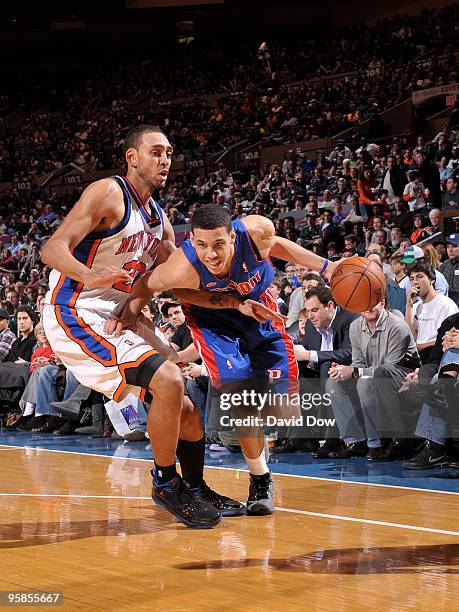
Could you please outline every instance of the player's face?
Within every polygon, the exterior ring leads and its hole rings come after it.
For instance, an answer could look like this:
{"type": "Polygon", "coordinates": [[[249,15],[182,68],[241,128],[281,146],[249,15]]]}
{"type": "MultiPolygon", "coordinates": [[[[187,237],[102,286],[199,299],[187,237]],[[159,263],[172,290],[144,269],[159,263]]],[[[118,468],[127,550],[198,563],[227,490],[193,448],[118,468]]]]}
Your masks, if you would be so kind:
{"type": "Polygon", "coordinates": [[[167,179],[172,159],[173,148],[164,134],[157,132],[150,132],[143,135],[138,150],[132,149],[128,150],[128,161],[130,158],[130,166],[134,167],[140,177],[150,186],[152,190],[164,187],[167,179]],[[133,153],[129,158],[129,152],[133,153]]]}
{"type": "Polygon", "coordinates": [[[206,230],[199,228],[195,228],[191,236],[192,243],[196,250],[197,255],[199,259],[213,275],[225,275],[229,273],[233,251],[235,236],[234,232],[228,233],[226,228],[222,227],[211,230],[206,230]]]}

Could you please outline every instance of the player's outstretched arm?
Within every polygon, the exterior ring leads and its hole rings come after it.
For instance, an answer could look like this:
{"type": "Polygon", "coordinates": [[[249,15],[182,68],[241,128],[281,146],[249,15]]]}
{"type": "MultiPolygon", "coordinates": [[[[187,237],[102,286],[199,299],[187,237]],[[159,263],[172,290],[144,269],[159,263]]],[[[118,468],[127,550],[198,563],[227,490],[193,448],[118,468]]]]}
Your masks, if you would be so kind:
{"type": "Polygon", "coordinates": [[[115,182],[110,179],[103,179],[92,184],[86,188],[81,197],[56,231],[47,241],[42,252],[42,259],[45,264],[59,271],[65,275],[91,288],[109,286],[118,281],[129,281],[131,277],[127,271],[111,265],[97,271],[92,270],[80,262],[73,256],[72,251],[90,232],[108,229],[115,226],[124,216],[124,203],[121,191],[115,182]]]}
{"type": "Polygon", "coordinates": [[[142,276],[135,283],[129,299],[122,313],[122,320],[126,326],[133,326],[142,309],[154,293],[169,290],[173,291],[178,298],[185,302],[201,307],[213,309],[221,309],[230,308],[238,310],[247,316],[250,316],[264,323],[267,319],[283,322],[284,318],[261,303],[250,300],[245,300],[226,294],[199,289],[200,281],[198,274],[188,261],[182,250],[178,250],[172,253],[166,262],[160,265],[153,271],[142,276]]]}
{"type": "Polygon", "coordinates": [[[249,215],[243,219],[243,222],[256,245],[262,258],[266,258],[272,256],[285,261],[302,265],[311,270],[321,272],[330,277],[337,264],[330,262],[325,266],[326,260],[310,251],[291,241],[275,235],[275,231],[273,223],[267,218],[256,215],[249,215]]]}
{"type": "Polygon", "coordinates": [[[138,316],[145,305],[154,293],[169,290],[173,291],[178,298],[185,302],[205,308],[216,309],[237,309],[243,314],[253,318],[262,323],[270,320],[283,323],[285,319],[282,315],[270,309],[262,303],[251,300],[245,300],[230,295],[199,289],[200,281],[198,274],[188,261],[182,250],[179,249],[172,253],[166,262],[160,265],[151,272],[143,275],[135,282],[129,299],[121,312],[113,312],[114,319],[105,323],[104,328],[106,333],[119,333],[126,328],[135,329],[138,316]],[[115,318],[119,318],[117,323],[115,318]]]}

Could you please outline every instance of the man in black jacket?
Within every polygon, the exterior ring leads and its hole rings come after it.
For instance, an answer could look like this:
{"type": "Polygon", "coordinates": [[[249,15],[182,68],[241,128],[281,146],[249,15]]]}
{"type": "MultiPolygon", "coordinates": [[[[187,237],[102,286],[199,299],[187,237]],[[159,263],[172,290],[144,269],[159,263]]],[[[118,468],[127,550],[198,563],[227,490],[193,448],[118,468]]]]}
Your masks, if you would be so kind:
{"type": "Polygon", "coordinates": [[[305,333],[300,345],[295,346],[295,355],[298,361],[304,361],[308,362],[306,377],[320,377],[324,382],[328,377],[328,371],[333,361],[343,365],[350,365],[352,358],[352,349],[349,337],[349,328],[352,321],[357,318],[358,314],[346,311],[336,306],[329,287],[318,286],[310,288],[305,295],[305,305],[308,312],[309,318],[305,326],[305,333]]]}
{"type": "Polygon", "coordinates": [[[388,204],[393,204],[395,197],[402,197],[405,185],[407,184],[407,180],[406,173],[397,165],[395,156],[390,154],[387,158],[387,167],[383,173],[379,187],[388,191],[387,200],[388,204]]]}
{"type": "MultiPolygon", "coordinates": [[[[307,362],[307,367],[302,370],[303,377],[312,378],[320,378],[320,386],[323,392],[332,362],[344,365],[350,365],[352,358],[352,349],[349,337],[349,328],[352,321],[357,318],[358,314],[349,312],[336,306],[330,288],[323,286],[309,288],[305,295],[305,305],[309,317],[305,326],[305,333],[300,344],[294,346],[296,359],[300,362],[307,362]]],[[[336,449],[341,444],[337,430],[328,429],[325,436],[327,442],[320,448],[314,449],[313,456],[317,458],[327,458],[329,452],[336,449]]],[[[285,441],[283,445],[273,451],[278,452],[291,452],[299,450],[311,450],[311,444],[298,438],[285,441]]]]}
{"type": "Polygon", "coordinates": [[[420,171],[421,177],[421,181],[425,187],[429,189],[431,195],[430,200],[435,208],[441,208],[442,202],[440,183],[440,175],[438,167],[435,163],[428,161],[426,153],[424,149],[417,149],[414,154],[416,165],[411,168],[420,171]]]}
{"type": "MultiPolygon", "coordinates": [[[[402,464],[406,469],[423,469],[447,466],[450,462],[446,448],[448,405],[438,406],[449,388],[453,391],[453,411],[457,408],[457,394],[454,390],[448,367],[439,369],[445,353],[444,338],[452,329],[459,329],[459,313],[455,313],[444,320],[439,328],[435,344],[432,348],[429,357],[429,363],[423,364],[419,369],[407,376],[405,385],[414,385],[417,390],[416,395],[420,396],[424,402],[418,421],[415,434],[426,441],[416,455],[402,464]],[[437,384],[431,384],[437,379],[437,384]]],[[[454,467],[458,467],[459,464],[456,459],[454,467]]]]}

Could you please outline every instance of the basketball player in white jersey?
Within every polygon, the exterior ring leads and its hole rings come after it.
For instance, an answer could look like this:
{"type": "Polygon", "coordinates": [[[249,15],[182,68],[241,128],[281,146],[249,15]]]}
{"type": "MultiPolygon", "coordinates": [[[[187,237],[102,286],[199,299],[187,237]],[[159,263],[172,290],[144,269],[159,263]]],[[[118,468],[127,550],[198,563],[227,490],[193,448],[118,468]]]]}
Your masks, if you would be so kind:
{"type": "MultiPolygon", "coordinates": [[[[173,228],[151,196],[153,191],[165,185],[171,163],[172,147],[164,134],[155,126],[142,125],[132,129],[126,136],[124,147],[128,169],[126,177],[117,176],[96,181],[88,187],[43,249],[42,260],[53,269],[43,315],[43,324],[53,350],[81,383],[115,400],[121,399],[129,386],[146,390],[155,398],[146,423],[155,459],[153,474],[153,499],[190,527],[211,527],[219,522],[221,515],[236,515],[244,512],[242,504],[209,490],[202,479],[204,447],[203,431],[196,411],[184,410],[183,380],[178,366],[165,358],[143,338],[129,330],[120,337],[104,333],[103,324],[115,308],[119,311],[128,298],[134,281],[156,263],[164,262],[175,247],[173,228]],[[175,464],[176,452],[181,464],[183,477],[188,476],[189,486],[177,475],[175,464]]],[[[196,303],[212,308],[233,307],[260,320],[271,318],[271,312],[259,305],[229,301],[225,304],[214,305],[205,292],[197,292],[196,303]]]]}

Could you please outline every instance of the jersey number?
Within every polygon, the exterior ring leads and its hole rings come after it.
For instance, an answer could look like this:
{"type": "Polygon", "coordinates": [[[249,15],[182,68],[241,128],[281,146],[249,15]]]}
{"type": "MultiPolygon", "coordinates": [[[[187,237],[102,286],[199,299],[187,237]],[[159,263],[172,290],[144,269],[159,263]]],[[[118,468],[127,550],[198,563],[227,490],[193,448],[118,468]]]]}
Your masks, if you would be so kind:
{"type": "Polygon", "coordinates": [[[146,265],[138,260],[132,260],[126,263],[122,268],[127,271],[131,274],[131,281],[119,281],[113,285],[113,289],[127,293],[131,293],[133,283],[139,275],[144,273],[146,269],[146,265]]]}

